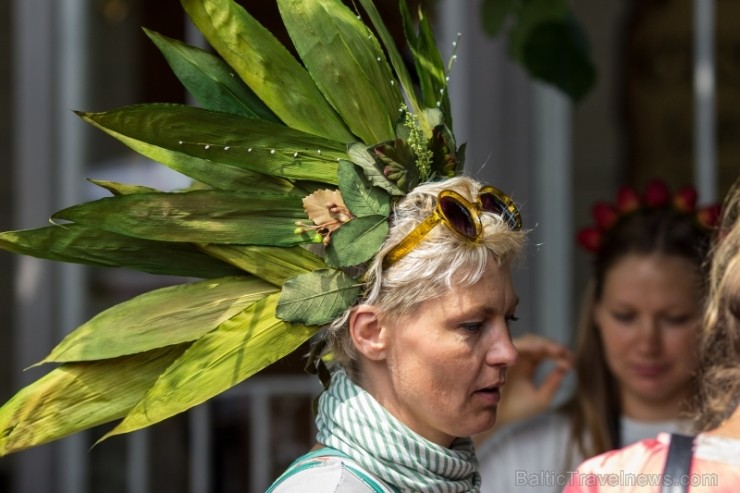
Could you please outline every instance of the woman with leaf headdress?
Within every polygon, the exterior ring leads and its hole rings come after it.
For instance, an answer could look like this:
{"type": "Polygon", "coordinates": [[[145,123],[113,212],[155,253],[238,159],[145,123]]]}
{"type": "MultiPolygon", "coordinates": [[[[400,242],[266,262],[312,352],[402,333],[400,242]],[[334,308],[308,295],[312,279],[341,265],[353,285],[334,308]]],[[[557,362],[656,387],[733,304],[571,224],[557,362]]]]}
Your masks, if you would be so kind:
{"type": "Polygon", "coordinates": [[[419,185],[396,205],[389,234],[367,270],[360,299],[322,332],[313,362],[326,379],[327,388],[318,399],[316,448],[295,462],[269,491],[425,491],[458,492],[478,491],[480,483],[471,435],[485,431],[495,424],[497,407],[507,368],[517,359],[508,328],[519,302],[511,278],[511,263],[521,251],[524,235],[517,210],[509,198],[496,189],[463,176],[419,185]]]}
{"type": "Polygon", "coordinates": [[[193,179],[191,187],[169,193],[141,185],[92,180],[112,195],[55,212],[51,227],[0,233],[0,249],[52,260],[131,269],[200,280],[150,291],[103,311],[70,333],[42,362],[59,365],[0,407],[0,456],[33,447],[100,424],[118,421],[104,438],[145,428],[201,403],[239,383],[288,354],[318,333],[322,336],[311,361],[329,387],[320,410],[340,384],[383,400],[387,394],[373,391],[368,367],[387,366],[390,375],[410,375],[404,351],[379,350],[385,356],[366,355],[351,334],[369,317],[386,324],[407,320],[415,327],[414,337],[433,337],[417,322],[444,297],[467,293],[451,301],[467,303],[478,285],[498,294],[445,334],[464,349],[477,337],[485,338],[492,352],[478,361],[485,371],[470,397],[484,406],[470,419],[451,408],[445,417],[465,425],[451,428],[415,417],[417,411],[378,401],[401,431],[440,446],[464,472],[459,484],[439,491],[469,491],[478,485],[471,445],[463,437],[493,424],[500,374],[514,357],[504,329],[516,303],[507,269],[522,245],[521,220],[512,200],[498,190],[469,180],[455,181],[463,168],[464,145],[457,146],[453,134],[446,71],[427,20],[420,12],[418,30],[404,1],[399,6],[410,60],[409,68],[371,0],[358,0],[363,11],[354,11],[339,0],[276,0],[299,60],[234,0],[181,0],[182,6],[217,54],[147,31],[198,105],[139,104],[100,113],[78,112],[79,117],[138,152],[193,179]]]}

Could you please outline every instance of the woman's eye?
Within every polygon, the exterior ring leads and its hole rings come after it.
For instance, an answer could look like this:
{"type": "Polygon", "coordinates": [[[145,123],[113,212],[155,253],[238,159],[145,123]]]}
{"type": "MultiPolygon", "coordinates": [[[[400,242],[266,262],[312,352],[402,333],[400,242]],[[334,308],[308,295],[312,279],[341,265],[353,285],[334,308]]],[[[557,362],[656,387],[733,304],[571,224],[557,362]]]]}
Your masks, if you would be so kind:
{"type": "Polygon", "coordinates": [[[471,322],[469,323],[464,323],[460,325],[461,329],[467,332],[474,333],[480,331],[484,323],[480,322],[471,322]]]}
{"type": "Polygon", "coordinates": [[[635,317],[634,314],[626,312],[612,312],[612,316],[616,321],[624,323],[628,323],[634,320],[635,317]]]}
{"type": "Polygon", "coordinates": [[[519,318],[518,317],[514,315],[511,315],[506,317],[506,324],[508,328],[513,322],[515,322],[519,320],[519,318]]]}
{"type": "Polygon", "coordinates": [[[692,320],[692,315],[679,315],[677,316],[666,316],[665,319],[668,324],[673,325],[680,326],[685,325],[692,320]]]}

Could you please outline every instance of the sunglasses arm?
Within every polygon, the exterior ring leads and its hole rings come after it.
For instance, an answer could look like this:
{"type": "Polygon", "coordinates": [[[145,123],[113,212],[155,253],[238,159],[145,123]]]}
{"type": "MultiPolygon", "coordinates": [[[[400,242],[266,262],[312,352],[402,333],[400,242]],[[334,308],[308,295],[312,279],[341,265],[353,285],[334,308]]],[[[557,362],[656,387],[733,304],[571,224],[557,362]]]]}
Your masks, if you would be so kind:
{"type": "Polygon", "coordinates": [[[429,232],[438,224],[443,220],[441,216],[435,208],[434,212],[412,230],[405,238],[386,254],[383,260],[383,268],[386,269],[405,256],[418,245],[429,232]]]}

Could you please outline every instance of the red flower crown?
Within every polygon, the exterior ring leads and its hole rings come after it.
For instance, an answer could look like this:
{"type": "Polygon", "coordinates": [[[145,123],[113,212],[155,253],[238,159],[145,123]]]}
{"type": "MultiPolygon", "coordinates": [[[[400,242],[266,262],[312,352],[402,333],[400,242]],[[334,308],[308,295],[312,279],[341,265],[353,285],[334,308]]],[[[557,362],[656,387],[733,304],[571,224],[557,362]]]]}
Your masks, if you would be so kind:
{"type": "Polygon", "coordinates": [[[592,252],[597,252],[601,247],[604,235],[620,218],[644,208],[657,208],[672,205],[678,212],[694,216],[699,224],[710,231],[718,225],[721,209],[719,204],[714,204],[696,209],[697,193],[695,188],[689,185],[682,188],[673,196],[665,183],[659,180],[654,180],[647,184],[642,198],[635,189],[628,186],[622,186],[619,190],[617,196],[617,203],[614,205],[602,202],[595,203],[592,209],[592,214],[596,224],[582,229],[577,233],[577,241],[585,249],[592,252]]]}

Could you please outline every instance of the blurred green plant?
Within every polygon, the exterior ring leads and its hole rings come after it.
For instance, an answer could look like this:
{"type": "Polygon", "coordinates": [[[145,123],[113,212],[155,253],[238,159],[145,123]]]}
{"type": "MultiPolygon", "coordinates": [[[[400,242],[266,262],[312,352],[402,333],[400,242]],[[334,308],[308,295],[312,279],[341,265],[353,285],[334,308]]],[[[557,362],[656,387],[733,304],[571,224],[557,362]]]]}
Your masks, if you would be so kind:
{"type": "Polygon", "coordinates": [[[584,31],[573,14],[566,0],[483,0],[481,8],[481,21],[485,33],[493,37],[507,36],[509,56],[524,68],[530,76],[554,86],[565,94],[575,103],[581,101],[594,87],[597,76],[596,69],[589,55],[589,44],[584,31]]]}

